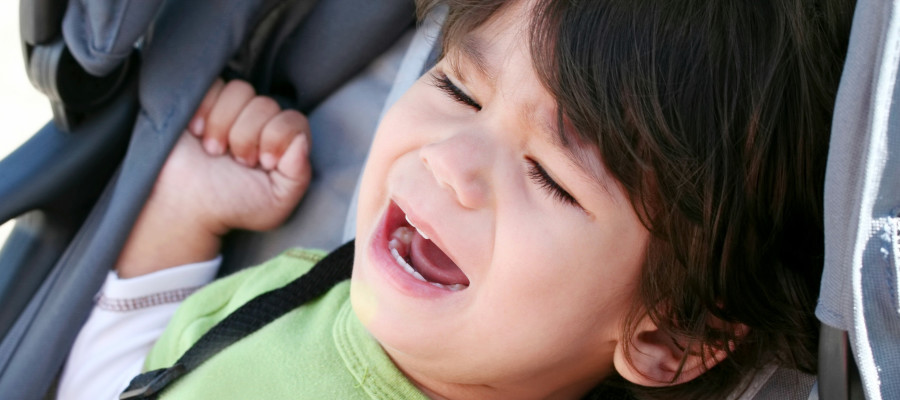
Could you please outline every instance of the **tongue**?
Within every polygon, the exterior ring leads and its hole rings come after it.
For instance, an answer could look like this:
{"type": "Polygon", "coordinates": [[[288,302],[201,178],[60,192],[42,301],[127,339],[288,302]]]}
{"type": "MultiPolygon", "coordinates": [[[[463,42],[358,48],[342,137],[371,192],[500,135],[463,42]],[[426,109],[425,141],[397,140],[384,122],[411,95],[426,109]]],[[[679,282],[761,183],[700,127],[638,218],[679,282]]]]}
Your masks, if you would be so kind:
{"type": "Polygon", "coordinates": [[[459,284],[468,285],[469,281],[467,277],[451,259],[430,240],[423,238],[421,235],[415,234],[412,241],[411,246],[410,257],[415,268],[426,280],[446,285],[459,284]]]}

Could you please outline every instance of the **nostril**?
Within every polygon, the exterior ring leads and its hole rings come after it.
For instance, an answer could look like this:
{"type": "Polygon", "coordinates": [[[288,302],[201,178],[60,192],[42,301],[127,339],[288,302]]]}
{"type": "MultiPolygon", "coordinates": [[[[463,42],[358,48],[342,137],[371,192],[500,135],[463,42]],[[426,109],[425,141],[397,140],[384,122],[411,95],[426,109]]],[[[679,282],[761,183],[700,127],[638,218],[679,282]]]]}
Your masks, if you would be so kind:
{"type": "Polygon", "coordinates": [[[485,172],[478,168],[479,163],[473,161],[470,157],[477,156],[470,151],[465,151],[464,146],[454,145],[454,143],[441,142],[427,145],[420,150],[419,157],[424,166],[431,174],[440,187],[449,189],[459,204],[466,208],[474,209],[483,206],[487,193],[484,180],[481,175],[485,172]]]}
{"type": "Polygon", "coordinates": [[[429,145],[422,148],[420,152],[420,159],[427,171],[429,171],[433,177],[441,187],[446,187],[455,192],[451,183],[445,178],[446,172],[440,171],[436,168],[439,164],[432,160],[433,151],[431,149],[433,145],[429,145]]]}

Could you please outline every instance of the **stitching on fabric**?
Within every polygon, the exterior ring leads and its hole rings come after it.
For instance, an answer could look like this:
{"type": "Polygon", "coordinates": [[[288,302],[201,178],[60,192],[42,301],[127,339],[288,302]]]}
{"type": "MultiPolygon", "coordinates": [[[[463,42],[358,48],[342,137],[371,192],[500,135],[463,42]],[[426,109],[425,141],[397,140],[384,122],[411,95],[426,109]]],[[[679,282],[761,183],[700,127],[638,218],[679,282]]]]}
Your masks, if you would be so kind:
{"type": "Polygon", "coordinates": [[[136,298],[110,298],[101,293],[96,297],[96,307],[103,310],[117,312],[125,312],[139,310],[155,306],[180,302],[202,287],[201,285],[196,287],[184,288],[149,295],[136,298]]]}
{"type": "Polygon", "coordinates": [[[357,381],[359,387],[366,387],[362,378],[365,366],[359,362],[358,352],[352,340],[350,340],[347,334],[346,313],[346,307],[342,306],[338,313],[332,332],[333,336],[342,357],[357,381]]]}
{"type": "Polygon", "coordinates": [[[361,388],[365,385],[367,380],[369,376],[369,369],[368,365],[365,369],[364,373],[361,380],[353,387],[357,388],[361,388]]]}
{"type": "Polygon", "coordinates": [[[831,311],[828,307],[824,306],[821,300],[817,303],[818,309],[817,307],[817,312],[825,317],[829,320],[834,321],[839,321],[839,326],[846,326],[844,321],[846,320],[842,314],[835,312],[831,311]]]}
{"type": "Polygon", "coordinates": [[[286,255],[290,257],[299,259],[310,262],[315,263],[319,262],[323,258],[321,255],[313,254],[302,250],[292,249],[285,252],[285,256],[286,255]]]}
{"type": "Polygon", "coordinates": [[[380,379],[369,379],[372,375],[368,364],[364,358],[360,356],[363,351],[357,347],[357,343],[350,339],[349,327],[347,319],[352,311],[349,305],[345,303],[341,308],[339,312],[333,328],[333,336],[340,354],[346,365],[357,381],[356,387],[361,389],[374,399],[379,399],[392,398],[391,392],[382,386],[380,379]]]}
{"type": "MultiPolygon", "coordinates": [[[[99,41],[104,38],[88,33],[95,31],[94,26],[88,26],[85,33],[90,40],[83,41],[87,43],[88,49],[93,56],[100,57],[107,59],[116,58],[129,55],[134,48],[133,44],[118,52],[113,51],[116,43],[121,35],[124,16],[132,2],[116,2],[111,11],[112,19],[117,23],[110,31],[115,30],[114,34],[108,36],[106,41],[99,41]]],[[[86,25],[91,23],[91,17],[85,17],[86,25]]],[[[101,24],[103,28],[109,27],[101,24]]],[[[82,11],[82,15],[88,15],[82,11]]]]}
{"type": "Polygon", "coordinates": [[[889,219],[888,226],[890,242],[889,246],[891,247],[888,263],[888,269],[890,293],[893,308],[895,313],[900,314],[900,301],[898,301],[898,274],[900,271],[900,212],[896,208],[893,212],[893,216],[889,219]]]}

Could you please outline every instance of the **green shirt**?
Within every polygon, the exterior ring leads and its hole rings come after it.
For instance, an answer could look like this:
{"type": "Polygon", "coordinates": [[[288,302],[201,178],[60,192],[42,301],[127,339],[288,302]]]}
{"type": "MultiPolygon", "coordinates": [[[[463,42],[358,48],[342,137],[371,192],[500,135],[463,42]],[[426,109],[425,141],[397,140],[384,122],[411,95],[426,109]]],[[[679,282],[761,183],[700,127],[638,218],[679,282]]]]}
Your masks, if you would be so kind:
{"type": "MultiPolygon", "coordinates": [[[[356,399],[427,399],[397,368],[375,340],[365,329],[352,311],[349,300],[349,281],[337,285],[320,298],[292,311],[222,351],[179,380],[163,393],[162,399],[356,399]]],[[[260,266],[248,269],[215,282],[188,298],[180,307],[145,362],[145,370],[169,367],[211,327],[245,303],[260,294],[284,285],[308,271],[325,253],[317,251],[291,250],[260,266]]]]}

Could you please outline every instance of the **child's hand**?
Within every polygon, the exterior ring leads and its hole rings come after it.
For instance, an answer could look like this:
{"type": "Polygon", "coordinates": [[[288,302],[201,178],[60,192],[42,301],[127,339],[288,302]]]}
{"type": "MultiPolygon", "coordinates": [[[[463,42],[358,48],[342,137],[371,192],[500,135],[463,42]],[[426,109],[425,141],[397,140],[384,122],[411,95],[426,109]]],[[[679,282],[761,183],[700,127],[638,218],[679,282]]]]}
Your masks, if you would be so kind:
{"type": "Polygon", "coordinates": [[[226,84],[218,80],[207,94],[191,122],[187,132],[181,137],[162,170],[153,191],[130,237],[116,268],[121,277],[134,276],[171,266],[211,259],[219,250],[220,236],[232,229],[266,230],[276,227],[290,214],[305,191],[311,178],[311,170],[308,159],[309,143],[309,126],[305,117],[295,110],[282,110],[273,99],[257,95],[247,82],[233,81],[226,84]]]}
{"type": "Polygon", "coordinates": [[[311,170],[308,162],[309,128],[306,118],[296,110],[282,110],[272,98],[256,96],[252,87],[244,81],[232,81],[227,84],[217,81],[206,95],[188,129],[196,138],[185,136],[180,140],[160,176],[154,197],[166,196],[179,202],[180,206],[193,210],[190,214],[204,221],[212,232],[223,234],[231,229],[267,230],[276,227],[287,217],[301,197],[309,183],[311,170]]]}

